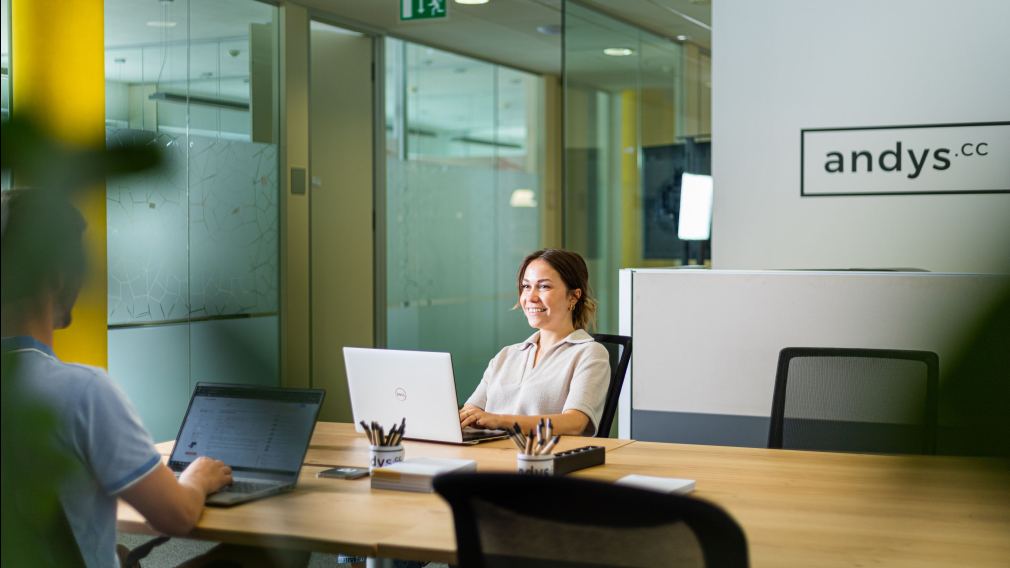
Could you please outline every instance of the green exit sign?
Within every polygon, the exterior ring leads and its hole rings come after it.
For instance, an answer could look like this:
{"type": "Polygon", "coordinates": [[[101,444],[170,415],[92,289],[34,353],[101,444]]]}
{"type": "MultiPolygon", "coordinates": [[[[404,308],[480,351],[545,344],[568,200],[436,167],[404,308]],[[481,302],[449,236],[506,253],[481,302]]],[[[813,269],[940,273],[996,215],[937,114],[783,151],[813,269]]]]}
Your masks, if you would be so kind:
{"type": "Polygon", "coordinates": [[[447,4],[448,0],[400,0],[400,21],[443,18],[447,17],[447,4]]]}

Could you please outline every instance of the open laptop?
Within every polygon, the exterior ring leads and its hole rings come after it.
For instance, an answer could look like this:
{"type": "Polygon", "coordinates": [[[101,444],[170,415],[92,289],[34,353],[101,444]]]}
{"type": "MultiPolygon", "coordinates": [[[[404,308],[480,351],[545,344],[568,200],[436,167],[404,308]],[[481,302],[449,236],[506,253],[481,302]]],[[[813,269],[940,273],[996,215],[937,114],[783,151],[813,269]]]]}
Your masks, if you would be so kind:
{"type": "Polygon", "coordinates": [[[375,420],[386,429],[406,418],[405,438],[459,444],[470,444],[507,437],[503,430],[462,429],[460,425],[455,385],[450,353],[444,353],[344,347],[344,356],[355,426],[361,432],[361,420],[369,423],[375,420]]]}
{"type": "Polygon", "coordinates": [[[207,505],[230,506],[289,490],[296,484],[325,393],[319,389],[276,388],[229,384],[197,383],[169,461],[169,467],[178,476],[196,457],[205,456],[221,460],[232,467],[234,483],[207,497],[207,505]]]}

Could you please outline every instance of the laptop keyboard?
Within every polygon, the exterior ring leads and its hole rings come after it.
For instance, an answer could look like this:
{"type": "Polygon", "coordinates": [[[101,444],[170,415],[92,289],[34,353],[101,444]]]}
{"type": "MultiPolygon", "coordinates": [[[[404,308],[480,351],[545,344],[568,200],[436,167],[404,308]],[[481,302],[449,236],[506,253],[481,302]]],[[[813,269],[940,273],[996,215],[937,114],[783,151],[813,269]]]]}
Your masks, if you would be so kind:
{"type": "Polygon", "coordinates": [[[276,485],[275,483],[267,483],[237,480],[231,484],[222,488],[222,492],[247,494],[252,493],[270,488],[276,485]]]}
{"type": "Polygon", "coordinates": [[[499,430],[477,429],[468,427],[463,429],[462,436],[463,441],[467,441],[480,440],[485,438],[500,437],[504,437],[507,433],[503,430],[499,430]]]}

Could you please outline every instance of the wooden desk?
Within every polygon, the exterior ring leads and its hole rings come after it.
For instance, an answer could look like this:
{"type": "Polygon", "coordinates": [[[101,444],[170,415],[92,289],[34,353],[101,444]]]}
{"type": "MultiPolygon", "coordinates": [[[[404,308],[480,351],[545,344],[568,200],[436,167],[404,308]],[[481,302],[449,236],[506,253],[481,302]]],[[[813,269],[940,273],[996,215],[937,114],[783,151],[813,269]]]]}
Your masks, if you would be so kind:
{"type": "MultiPolygon", "coordinates": [[[[1006,566],[1010,559],[1010,463],[963,458],[877,456],[568,438],[561,449],[602,442],[608,446],[606,465],[572,474],[610,481],[632,472],[697,479],[695,495],[723,506],[738,520],[748,537],[752,566],[1006,566]]],[[[449,508],[437,495],[371,490],[368,479],[350,481],[314,478],[321,466],[306,465],[298,488],[294,492],[229,509],[207,509],[193,537],[231,542],[269,544],[322,551],[447,562],[454,561],[455,542],[449,508]]],[[[306,460],[312,465],[365,465],[368,445],[349,425],[319,423],[306,460]]],[[[508,440],[468,447],[406,442],[406,455],[476,458],[479,471],[513,470],[516,455],[508,440]]],[[[121,505],[118,528],[128,532],[150,532],[131,508],[121,505]]]]}

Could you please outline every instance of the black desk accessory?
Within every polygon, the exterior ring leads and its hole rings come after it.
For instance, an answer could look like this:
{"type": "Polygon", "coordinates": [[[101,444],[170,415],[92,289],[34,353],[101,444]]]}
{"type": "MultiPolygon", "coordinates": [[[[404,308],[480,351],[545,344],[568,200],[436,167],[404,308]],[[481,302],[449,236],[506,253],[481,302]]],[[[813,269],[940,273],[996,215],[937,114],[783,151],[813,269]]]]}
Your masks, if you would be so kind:
{"type": "Polygon", "coordinates": [[[554,475],[562,475],[585,468],[601,465],[605,463],[605,448],[601,446],[585,446],[554,454],[554,475]]]}

